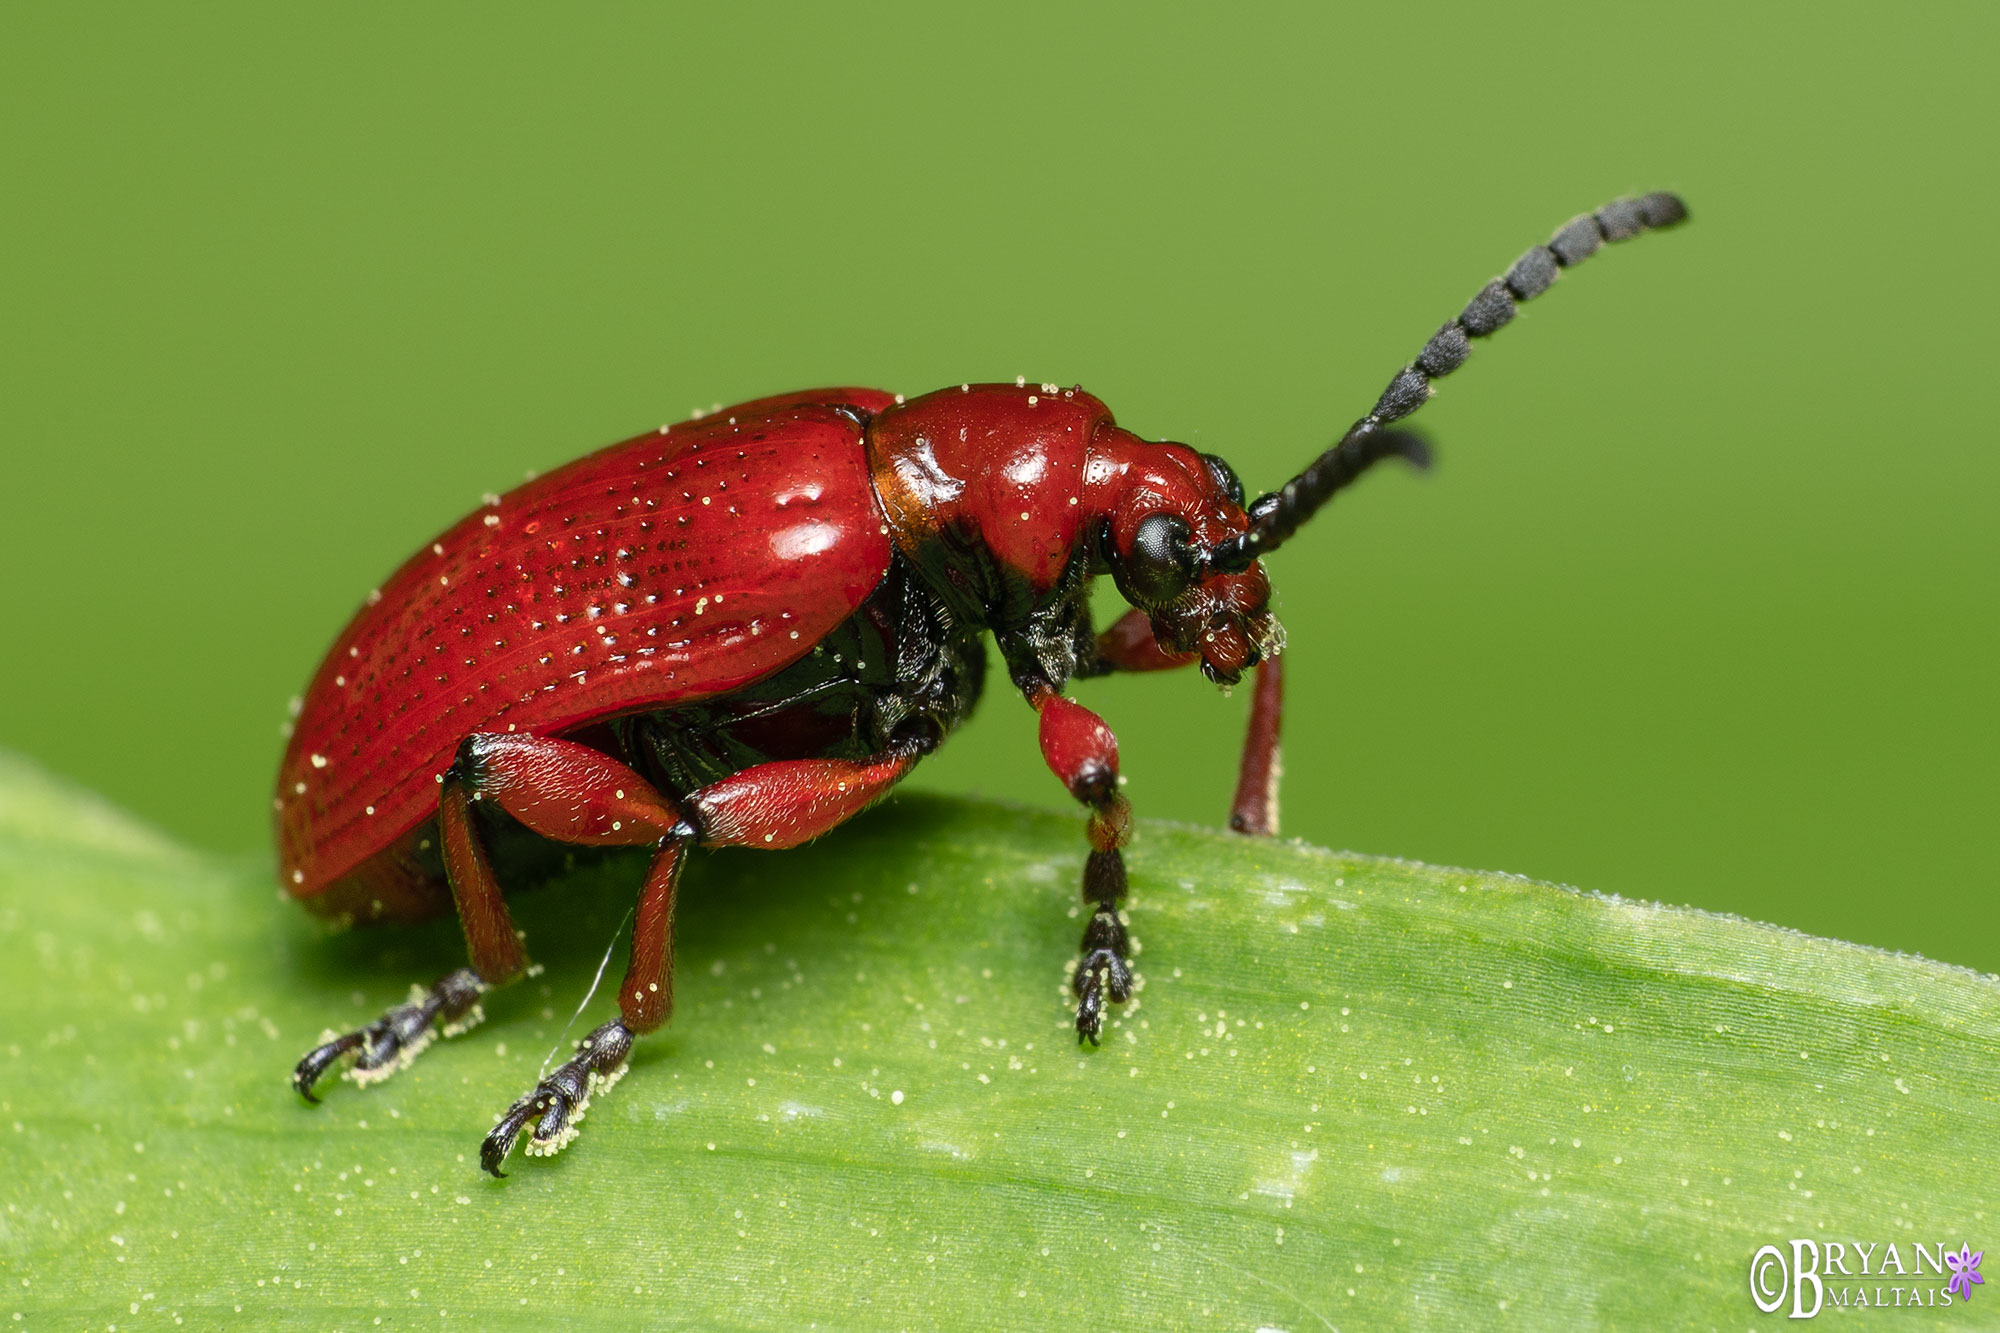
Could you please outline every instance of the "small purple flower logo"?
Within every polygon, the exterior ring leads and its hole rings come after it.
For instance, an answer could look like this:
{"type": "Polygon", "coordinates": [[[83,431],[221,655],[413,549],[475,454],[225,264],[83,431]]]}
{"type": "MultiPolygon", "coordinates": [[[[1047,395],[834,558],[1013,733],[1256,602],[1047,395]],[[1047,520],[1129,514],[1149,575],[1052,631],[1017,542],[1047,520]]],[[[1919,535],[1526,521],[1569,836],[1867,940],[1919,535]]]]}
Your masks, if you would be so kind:
{"type": "Polygon", "coordinates": [[[1953,1274],[1946,1286],[1947,1292],[1969,1301],[1972,1284],[1983,1284],[1983,1278],[1978,1270],[1983,1257],[1983,1251],[1972,1252],[1968,1243],[1957,1254],[1947,1250],[1942,1254],[1946,1264],[1953,1274]]]}

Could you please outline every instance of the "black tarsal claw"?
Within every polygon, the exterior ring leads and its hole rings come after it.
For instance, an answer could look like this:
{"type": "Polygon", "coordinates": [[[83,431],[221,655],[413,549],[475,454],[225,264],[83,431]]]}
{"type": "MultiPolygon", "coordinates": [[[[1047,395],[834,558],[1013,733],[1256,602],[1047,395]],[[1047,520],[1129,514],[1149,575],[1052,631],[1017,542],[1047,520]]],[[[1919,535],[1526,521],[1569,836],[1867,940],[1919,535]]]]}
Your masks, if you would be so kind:
{"type": "Polygon", "coordinates": [[[1074,975],[1072,989],[1078,1002],[1076,1017],[1079,1044],[1087,1040],[1094,1046],[1099,1045],[1106,1003],[1124,1003],[1132,994],[1132,978],[1129,966],[1122,955],[1125,941],[1122,927],[1110,913],[1101,913],[1098,918],[1117,928],[1114,943],[1108,937],[1101,944],[1094,936],[1111,936],[1109,929],[1100,930],[1095,919],[1092,932],[1086,936],[1087,953],[1074,975]]]}
{"type": "Polygon", "coordinates": [[[353,1055],[347,1076],[362,1085],[382,1080],[409,1064],[437,1037],[440,1023],[448,1036],[472,1027],[481,1017],[477,999],[487,987],[469,967],[453,972],[429,988],[413,988],[412,999],[357,1030],[329,1038],[301,1059],[290,1076],[294,1088],[309,1102],[318,1103],[314,1085],[332,1066],[353,1055]]]}
{"type": "Polygon", "coordinates": [[[496,1178],[505,1178],[506,1173],[499,1168],[512,1150],[528,1118],[534,1111],[532,1098],[523,1098],[511,1106],[481,1143],[480,1158],[482,1169],[496,1178]]]}
{"type": "Polygon", "coordinates": [[[1094,984],[1089,986],[1079,1000],[1076,1016],[1076,1027],[1080,1046],[1087,1040],[1094,1047],[1099,1045],[1102,1022],[1103,1003],[1099,989],[1094,984]]]}
{"type": "Polygon", "coordinates": [[[536,1087],[509,1107],[480,1145],[481,1168],[498,1179],[506,1177],[501,1168],[531,1120],[536,1124],[525,1150],[528,1155],[552,1156],[574,1140],[593,1096],[609,1090],[625,1072],[634,1034],[616,1019],[598,1028],[578,1044],[577,1054],[538,1082],[536,1087]]]}
{"type": "Polygon", "coordinates": [[[299,1061],[292,1074],[293,1087],[309,1102],[316,1104],[321,1100],[315,1095],[314,1087],[320,1077],[333,1065],[361,1044],[364,1033],[352,1032],[335,1038],[315,1048],[299,1061]]]}

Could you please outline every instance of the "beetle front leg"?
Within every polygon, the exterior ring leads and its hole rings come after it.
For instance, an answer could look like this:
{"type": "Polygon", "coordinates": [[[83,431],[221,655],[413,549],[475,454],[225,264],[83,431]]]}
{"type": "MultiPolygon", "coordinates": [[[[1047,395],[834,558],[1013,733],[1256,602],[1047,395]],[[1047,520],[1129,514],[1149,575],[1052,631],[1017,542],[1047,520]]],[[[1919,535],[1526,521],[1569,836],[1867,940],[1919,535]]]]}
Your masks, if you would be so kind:
{"type": "Polygon", "coordinates": [[[1127,878],[1121,850],[1131,837],[1131,805],[1119,790],[1117,738],[1097,715],[1045,685],[1027,696],[1040,717],[1039,740],[1045,762],[1076,798],[1090,809],[1087,834],[1091,849],[1081,882],[1085,900],[1092,908],[1071,986],[1077,1001],[1076,1026],[1079,1040],[1098,1044],[1106,1003],[1125,1003],[1134,988],[1129,961],[1130,941],[1118,907],[1127,892],[1127,878]]]}
{"type": "Polygon", "coordinates": [[[1283,656],[1266,657],[1256,668],[1252,704],[1229,823],[1233,831],[1254,836],[1276,836],[1279,824],[1279,785],[1282,772],[1280,749],[1283,689],[1283,656]]]}
{"type": "MultiPolygon", "coordinates": [[[[1233,832],[1270,837],[1278,832],[1278,793],[1281,770],[1279,747],[1282,713],[1282,659],[1274,654],[1256,666],[1252,706],[1239,766],[1239,777],[1228,823],[1233,832]]],[[[1199,653],[1171,653],[1157,644],[1147,612],[1133,608],[1096,637],[1096,662],[1082,674],[1099,675],[1115,672],[1149,672],[1187,667],[1199,661],[1199,653]]]]}

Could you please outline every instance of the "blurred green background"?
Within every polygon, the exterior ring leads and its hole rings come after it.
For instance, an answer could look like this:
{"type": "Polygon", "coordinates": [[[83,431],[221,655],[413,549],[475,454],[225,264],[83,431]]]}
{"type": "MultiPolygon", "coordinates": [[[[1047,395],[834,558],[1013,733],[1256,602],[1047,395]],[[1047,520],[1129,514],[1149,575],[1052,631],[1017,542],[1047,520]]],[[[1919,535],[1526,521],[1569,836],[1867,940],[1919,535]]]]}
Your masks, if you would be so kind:
{"type": "MultiPolygon", "coordinates": [[[[202,845],[260,851],[283,710],[366,588],[486,491],[707,403],[838,381],[909,390],[1018,374],[1086,385],[1135,429],[1229,455],[1253,489],[1276,482],[1341,429],[1477,286],[1566,217],[1633,189],[1682,190],[1696,224],[1604,254],[1484,348],[1421,417],[1442,451],[1434,476],[1373,478],[1272,563],[1293,648],[1285,831],[1328,843],[1692,903],[2000,969],[1991,905],[1999,860],[1994,412],[1997,11],[1989,7],[1237,7],[1205,16],[1148,7],[669,12],[648,7],[343,6],[336,12],[9,6],[0,16],[0,561],[0,745],[19,748],[202,845]]],[[[1243,709],[1189,675],[1079,686],[1117,729],[1140,812],[1216,824],[1226,805],[1243,709]]],[[[999,692],[917,784],[1062,806],[1023,705],[999,692]]]]}

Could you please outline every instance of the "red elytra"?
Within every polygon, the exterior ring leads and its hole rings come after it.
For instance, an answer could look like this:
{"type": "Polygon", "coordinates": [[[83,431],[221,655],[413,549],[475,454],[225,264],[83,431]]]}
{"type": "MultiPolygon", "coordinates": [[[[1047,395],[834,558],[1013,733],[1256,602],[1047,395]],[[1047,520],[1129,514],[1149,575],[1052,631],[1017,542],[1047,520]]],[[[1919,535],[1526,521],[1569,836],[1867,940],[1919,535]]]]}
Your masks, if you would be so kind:
{"type": "Polygon", "coordinates": [[[282,880],[315,910],[369,915],[376,896],[390,915],[424,912],[443,887],[425,878],[400,882],[375,859],[436,815],[438,783],[465,737],[477,733],[560,735],[612,715],[724,694],[805,656],[877,586],[893,557],[887,521],[872,491],[860,424],[844,407],[871,413],[892,404],[894,396],[867,390],[833,390],[754,403],[614,444],[531,481],[469,515],[402,564],[337,639],[304,696],[280,774],[276,806],[282,880]]]}
{"type": "Polygon", "coordinates": [[[1247,506],[1234,473],[1220,458],[1131,435],[1091,394],[1050,384],[966,384],[909,400],[876,389],[827,389],[762,399],[616,443],[495,498],[407,560],[342,631],[301,701],[273,800],[282,878],[293,895],[320,914],[349,919],[411,918],[457,907],[471,962],[372,1023],[310,1051],[293,1073],[302,1094],[344,1058],[359,1083],[387,1077],[430,1043],[479,1020],[483,992],[525,972],[528,958],[503,900],[504,870],[527,840],[654,848],[615,1019],[510,1109],[482,1144],[482,1166],[495,1174],[531,1119],[530,1153],[560,1150],[591,1094],[622,1074],[632,1041],[671,1014],[673,898],[687,846],[790,847],[833,828],[882,796],[971,713],[982,691],[989,634],[1015,687],[1038,713],[1043,758],[1089,813],[1083,891],[1093,910],[1073,979],[1079,1040],[1097,1041],[1107,1005],[1124,1002],[1133,986],[1121,902],[1132,811],[1119,790],[1117,739],[1099,717],[1061,692],[1073,677],[1193,665],[1226,686],[1254,667],[1257,685],[1231,826],[1248,833],[1276,831],[1281,643],[1261,562],[1343,487],[1385,457],[1427,462],[1423,442],[1388,425],[1414,411],[1481,337],[1600,245],[1684,218],[1679,200],[1663,194],[1619,201],[1567,224],[1488,286],[1395,377],[1374,409],[1293,480],[1247,506]],[[1134,609],[1100,634],[1090,628],[1088,587],[1107,572],[1134,609]]]}

